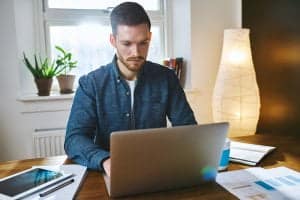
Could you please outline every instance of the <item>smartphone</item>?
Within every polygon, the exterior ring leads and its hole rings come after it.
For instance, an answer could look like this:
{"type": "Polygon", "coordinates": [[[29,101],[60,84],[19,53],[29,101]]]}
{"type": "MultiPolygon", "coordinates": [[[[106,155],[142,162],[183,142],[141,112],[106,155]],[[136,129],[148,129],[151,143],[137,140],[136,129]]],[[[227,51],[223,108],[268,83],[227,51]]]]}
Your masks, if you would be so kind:
{"type": "Polygon", "coordinates": [[[72,174],[66,174],[62,172],[56,171],[47,170],[42,168],[32,168],[7,177],[0,180],[0,199],[6,200],[11,199],[18,199],[32,194],[48,187],[50,187],[73,176],[72,174]]]}

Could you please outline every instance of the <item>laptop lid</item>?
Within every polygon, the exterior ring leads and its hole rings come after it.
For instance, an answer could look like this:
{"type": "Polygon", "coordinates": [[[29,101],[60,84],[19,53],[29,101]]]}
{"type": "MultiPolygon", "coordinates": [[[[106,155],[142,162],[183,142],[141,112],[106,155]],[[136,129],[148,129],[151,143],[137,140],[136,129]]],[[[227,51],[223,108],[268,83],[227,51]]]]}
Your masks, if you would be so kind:
{"type": "Polygon", "coordinates": [[[214,181],[216,176],[222,149],[224,145],[229,123],[213,123],[215,124],[197,125],[181,126],[170,128],[164,128],[148,129],[113,132],[111,135],[111,178],[105,177],[105,180],[109,194],[113,197],[124,196],[134,194],[159,191],[194,186],[207,181],[214,181]]]}

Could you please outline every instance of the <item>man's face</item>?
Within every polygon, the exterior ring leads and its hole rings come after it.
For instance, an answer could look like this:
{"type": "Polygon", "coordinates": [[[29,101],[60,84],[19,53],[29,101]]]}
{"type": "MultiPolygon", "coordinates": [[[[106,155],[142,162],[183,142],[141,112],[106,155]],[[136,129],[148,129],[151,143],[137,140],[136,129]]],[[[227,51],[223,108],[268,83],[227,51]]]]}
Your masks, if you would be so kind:
{"type": "Polygon", "coordinates": [[[116,35],[111,35],[110,40],[111,44],[115,47],[117,52],[117,56],[120,62],[130,71],[134,72],[138,72],[145,61],[147,56],[151,37],[151,32],[146,24],[142,24],[133,26],[123,25],[118,25],[116,35]]]}

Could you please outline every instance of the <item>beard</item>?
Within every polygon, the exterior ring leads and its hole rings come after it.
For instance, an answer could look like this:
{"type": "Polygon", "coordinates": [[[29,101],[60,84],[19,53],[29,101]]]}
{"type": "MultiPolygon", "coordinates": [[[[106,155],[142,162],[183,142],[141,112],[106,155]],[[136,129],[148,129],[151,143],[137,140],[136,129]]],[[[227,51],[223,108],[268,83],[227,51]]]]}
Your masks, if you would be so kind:
{"type": "Polygon", "coordinates": [[[140,70],[142,66],[145,62],[146,60],[143,56],[129,57],[125,59],[126,58],[122,57],[118,52],[118,58],[121,63],[129,70],[135,72],[141,71],[140,70]]]}

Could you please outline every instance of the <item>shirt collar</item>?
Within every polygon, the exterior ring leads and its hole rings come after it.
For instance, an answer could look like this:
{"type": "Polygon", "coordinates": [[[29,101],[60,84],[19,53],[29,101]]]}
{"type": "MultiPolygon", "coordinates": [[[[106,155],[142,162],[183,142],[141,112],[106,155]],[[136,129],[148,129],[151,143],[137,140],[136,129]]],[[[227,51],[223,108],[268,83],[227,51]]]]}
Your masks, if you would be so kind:
{"type": "Polygon", "coordinates": [[[114,74],[118,81],[119,79],[120,81],[121,77],[118,66],[117,65],[117,57],[115,54],[112,61],[112,66],[113,72],[114,74]]]}

